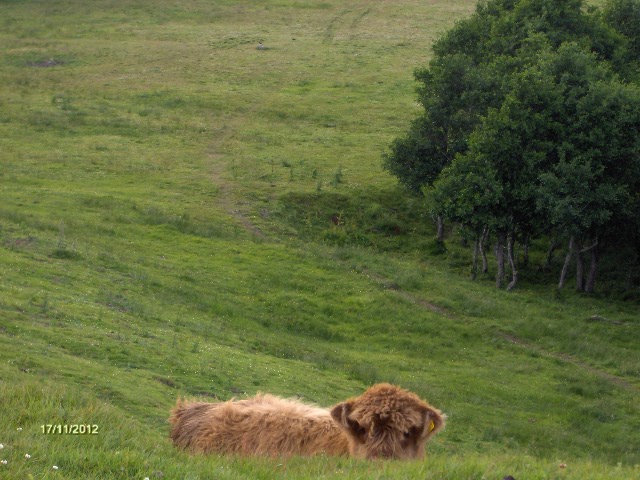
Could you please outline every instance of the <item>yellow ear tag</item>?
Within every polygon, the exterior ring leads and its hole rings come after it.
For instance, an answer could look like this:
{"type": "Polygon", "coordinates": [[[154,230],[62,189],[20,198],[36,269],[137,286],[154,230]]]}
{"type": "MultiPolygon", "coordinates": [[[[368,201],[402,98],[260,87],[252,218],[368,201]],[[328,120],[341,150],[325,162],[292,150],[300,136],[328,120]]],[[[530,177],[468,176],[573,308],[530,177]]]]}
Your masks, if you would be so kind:
{"type": "Polygon", "coordinates": [[[429,425],[429,432],[433,431],[435,429],[435,425],[433,421],[431,421],[429,425]]]}

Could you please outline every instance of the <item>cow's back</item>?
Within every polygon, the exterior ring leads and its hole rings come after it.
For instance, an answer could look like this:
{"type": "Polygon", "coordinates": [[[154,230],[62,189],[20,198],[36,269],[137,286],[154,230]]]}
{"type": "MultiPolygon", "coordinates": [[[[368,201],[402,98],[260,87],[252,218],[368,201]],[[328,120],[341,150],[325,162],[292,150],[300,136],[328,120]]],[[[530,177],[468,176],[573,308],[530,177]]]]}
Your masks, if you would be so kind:
{"type": "Polygon", "coordinates": [[[173,410],[170,419],[172,425],[171,438],[176,445],[194,452],[208,453],[215,452],[228,454],[282,456],[297,455],[312,455],[324,453],[331,455],[348,454],[348,441],[327,410],[301,403],[295,400],[284,399],[274,396],[261,394],[249,399],[219,403],[189,402],[179,401],[173,410]]]}

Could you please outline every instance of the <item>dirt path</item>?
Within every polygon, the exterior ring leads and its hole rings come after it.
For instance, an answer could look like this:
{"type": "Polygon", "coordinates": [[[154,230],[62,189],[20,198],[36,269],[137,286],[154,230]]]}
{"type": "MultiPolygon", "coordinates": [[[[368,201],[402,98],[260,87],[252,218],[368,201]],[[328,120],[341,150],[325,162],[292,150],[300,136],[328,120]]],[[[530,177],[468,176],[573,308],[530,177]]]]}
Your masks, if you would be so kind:
{"type": "Polygon", "coordinates": [[[427,301],[411,293],[401,289],[401,287],[394,282],[368,269],[364,269],[361,273],[370,279],[404,299],[417,305],[422,308],[451,319],[456,318],[453,314],[445,309],[427,301]]]}
{"type": "Polygon", "coordinates": [[[349,5],[349,7],[341,10],[329,23],[325,29],[323,36],[323,43],[328,44],[332,43],[336,38],[342,36],[354,40],[359,26],[367,16],[371,14],[371,7],[368,5],[365,6],[349,5]]]}
{"type": "Polygon", "coordinates": [[[511,334],[502,333],[500,336],[511,343],[529,351],[537,353],[541,356],[557,359],[571,364],[588,372],[593,375],[610,382],[620,387],[633,391],[640,391],[639,387],[618,376],[592,366],[581,361],[566,353],[562,353],[550,352],[530,343],[511,334]]]}
{"type": "Polygon", "coordinates": [[[233,185],[224,178],[225,165],[221,154],[210,154],[212,166],[211,173],[211,178],[213,182],[218,188],[218,195],[216,198],[216,204],[220,207],[229,215],[240,224],[243,229],[252,235],[262,240],[267,238],[264,232],[251,221],[251,219],[238,207],[243,204],[235,198],[233,192],[233,185]]]}
{"type": "MultiPolygon", "coordinates": [[[[521,348],[538,354],[542,357],[553,358],[568,363],[593,375],[625,389],[632,391],[640,391],[639,387],[618,376],[595,367],[575,358],[571,354],[551,352],[528,342],[512,334],[500,333],[499,335],[507,341],[521,348]]],[[[403,290],[394,282],[368,269],[363,269],[362,274],[404,299],[424,309],[438,314],[451,320],[456,319],[456,317],[453,313],[426,300],[412,293],[403,290]]]]}

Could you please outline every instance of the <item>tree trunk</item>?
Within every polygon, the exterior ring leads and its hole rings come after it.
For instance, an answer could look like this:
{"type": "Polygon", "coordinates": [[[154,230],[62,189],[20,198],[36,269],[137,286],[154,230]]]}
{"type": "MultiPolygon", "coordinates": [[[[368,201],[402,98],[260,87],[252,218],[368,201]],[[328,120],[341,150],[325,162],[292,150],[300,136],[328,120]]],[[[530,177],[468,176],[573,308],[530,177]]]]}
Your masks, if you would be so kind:
{"type": "Polygon", "coordinates": [[[555,237],[552,241],[548,250],[545,263],[543,267],[545,270],[549,268],[550,267],[553,260],[553,256],[555,251],[558,247],[560,244],[558,241],[558,236],[557,232],[555,237]]]}
{"type": "Polygon", "coordinates": [[[580,291],[584,291],[584,266],[583,257],[581,249],[583,245],[577,241],[575,246],[576,248],[576,290],[580,292],[580,291]]]}
{"type": "Polygon", "coordinates": [[[574,252],[574,238],[572,234],[569,241],[569,249],[565,258],[565,261],[562,269],[558,286],[558,290],[564,288],[565,283],[569,265],[574,252]]]}
{"type": "Polygon", "coordinates": [[[591,258],[590,267],[584,290],[588,293],[592,293],[594,290],[597,270],[599,258],[598,253],[598,248],[596,244],[591,250],[591,258]]]}
{"type": "Polygon", "coordinates": [[[506,241],[506,235],[504,232],[500,232],[498,236],[496,248],[497,270],[496,279],[496,288],[502,288],[504,283],[505,271],[504,252],[504,248],[506,241]]]}
{"type": "Polygon", "coordinates": [[[485,249],[485,245],[488,238],[489,232],[489,227],[485,225],[480,241],[480,251],[482,259],[482,273],[488,273],[488,262],[485,249]]]}
{"type": "Polygon", "coordinates": [[[515,286],[517,282],[518,278],[518,272],[516,268],[516,265],[514,257],[514,246],[515,242],[513,233],[508,236],[507,247],[507,252],[508,260],[512,270],[512,277],[510,282],[507,287],[507,291],[511,291],[515,286]]]}
{"type": "Polygon", "coordinates": [[[444,241],[444,220],[442,216],[438,215],[437,218],[437,239],[440,243],[444,241]]]}
{"type": "Polygon", "coordinates": [[[524,245],[523,248],[524,251],[523,256],[523,267],[528,267],[529,263],[529,257],[530,239],[530,235],[527,235],[525,239],[524,245]]]}
{"type": "Polygon", "coordinates": [[[475,240],[474,245],[473,255],[472,272],[472,280],[475,280],[477,276],[478,264],[478,255],[480,247],[481,241],[480,237],[479,238],[475,240]]]}

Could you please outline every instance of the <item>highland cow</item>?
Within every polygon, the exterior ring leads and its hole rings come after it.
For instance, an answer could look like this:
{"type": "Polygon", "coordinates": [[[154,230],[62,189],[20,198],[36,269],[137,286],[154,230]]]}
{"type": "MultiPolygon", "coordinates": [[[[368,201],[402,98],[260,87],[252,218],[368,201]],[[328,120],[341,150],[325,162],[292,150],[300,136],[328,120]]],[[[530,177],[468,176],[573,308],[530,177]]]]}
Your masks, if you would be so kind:
{"type": "Polygon", "coordinates": [[[389,384],[379,384],[370,388],[362,395],[338,404],[329,410],[262,393],[245,400],[211,403],[179,400],[169,419],[172,428],[170,436],[176,446],[194,453],[213,453],[249,455],[283,456],[300,455],[307,456],[319,454],[334,455],[350,455],[356,458],[380,458],[413,459],[423,457],[425,443],[444,427],[446,416],[411,392],[389,384]]]}

